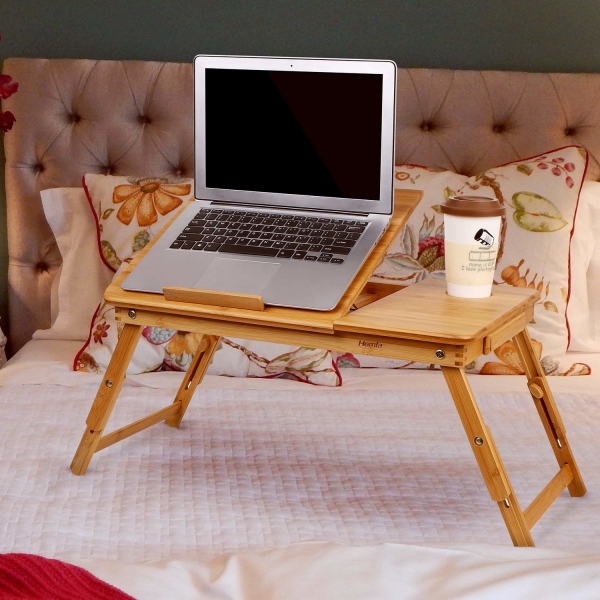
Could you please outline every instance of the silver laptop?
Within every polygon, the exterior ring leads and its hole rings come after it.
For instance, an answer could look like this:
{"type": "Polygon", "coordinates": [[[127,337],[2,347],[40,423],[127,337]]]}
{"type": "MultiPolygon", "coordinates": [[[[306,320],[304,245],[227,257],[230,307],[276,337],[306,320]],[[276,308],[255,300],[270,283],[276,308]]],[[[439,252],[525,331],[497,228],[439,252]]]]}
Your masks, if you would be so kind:
{"type": "Polygon", "coordinates": [[[390,61],[212,56],[197,56],[194,61],[195,109],[195,201],[172,224],[122,284],[123,289],[161,293],[164,285],[260,295],[266,304],[326,311],[334,308],[387,227],[393,211],[393,183],[395,123],[396,64],[390,61]]]}

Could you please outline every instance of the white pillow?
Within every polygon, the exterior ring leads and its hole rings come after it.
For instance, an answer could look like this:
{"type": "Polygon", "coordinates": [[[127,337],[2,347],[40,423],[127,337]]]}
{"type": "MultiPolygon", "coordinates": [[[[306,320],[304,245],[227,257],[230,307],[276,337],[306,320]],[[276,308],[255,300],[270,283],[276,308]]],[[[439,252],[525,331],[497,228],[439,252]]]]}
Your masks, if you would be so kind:
{"type": "Polygon", "coordinates": [[[55,188],[42,191],[41,197],[45,215],[56,239],[63,261],[62,266],[53,283],[51,303],[52,325],[50,329],[36,331],[33,335],[33,339],[86,340],[89,334],[90,318],[98,304],[102,299],[104,291],[112,279],[113,274],[103,263],[98,254],[96,224],[83,188],[55,188]]]}
{"type": "Polygon", "coordinates": [[[63,265],[61,264],[52,283],[51,290],[51,326],[54,325],[58,315],[58,289],[62,272],[63,265]]]}
{"type": "Polygon", "coordinates": [[[595,249],[588,271],[587,284],[588,282],[588,295],[590,315],[588,327],[591,340],[590,349],[596,352],[600,352],[600,244],[597,243],[595,249]]]}
{"type": "Polygon", "coordinates": [[[571,242],[571,294],[567,310],[570,333],[569,351],[600,352],[600,299],[597,294],[600,290],[600,245],[596,241],[600,231],[600,182],[585,181],[582,187],[575,222],[574,232],[571,242]]]}

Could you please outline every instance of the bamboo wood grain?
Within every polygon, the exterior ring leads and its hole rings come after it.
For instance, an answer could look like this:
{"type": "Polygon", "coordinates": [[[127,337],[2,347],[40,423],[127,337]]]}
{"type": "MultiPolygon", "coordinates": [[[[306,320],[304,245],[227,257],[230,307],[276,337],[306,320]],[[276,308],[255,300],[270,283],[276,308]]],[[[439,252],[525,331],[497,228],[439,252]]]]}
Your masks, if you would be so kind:
{"type": "Polygon", "coordinates": [[[529,383],[535,383],[541,387],[547,404],[550,411],[549,415],[556,430],[560,433],[566,433],[566,429],[563,422],[554,400],[553,395],[549,387],[542,367],[534,351],[528,331],[525,327],[522,331],[515,335],[513,342],[517,350],[522,365],[529,383]]]}
{"type": "Polygon", "coordinates": [[[409,286],[403,285],[398,285],[386,283],[368,281],[363,290],[365,292],[374,294],[381,298],[385,297],[391,294],[406,288],[409,286]]]}
{"type": "Polygon", "coordinates": [[[467,380],[463,369],[457,368],[442,367],[442,371],[453,398],[463,425],[491,498],[497,502],[502,516],[515,546],[534,546],[534,543],[517,500],[489,429],[484,422],[467,380]],[[477,438],[482,441],[481,446],[475,442],[477,438]]]}
{"type": "MultiPolygon", "coordinates": [[[[117,308],[117,319],[126,323],[142,322],[147,325],[226,337],[234,337],[316,348],[321,348],[413,361],[452,366],[464,366],[468,347],[460,344],[454,345],[447,343],[431,342],[415,339],[408,339],[340,332],[335,335],[283,328],[265,327],[253,324],[242,324],[234,322],[211,319],[194,318],[178,315],[173,315],[138,309],[135,319],[131,319],[125,310],[117,308]],[[443,350],[444,358],[440,359],[436,355],[437,350],[443,350]]],[[[481,339],[479,341],[475,355],[481,354],[481,339]]]]}
{"type": "Polygon", "coordinates": [[[379,299],[379,295],[378,297],[377,294],[363,291],[357,298],[353,306],[355,309],[361,308],[379,299]]]}
{"type": "MultiPolygon", "coordinates": [[[[427,280],[397,292],[333,321],[331,329],[319,330],[315,333],[343,335],[342,333],[373,335],[384,342],[386,338],[400,338],[453,344],[477,342],[481,355],[483,338],[517,319],[526,319],[538,293],[520,288],[507,288],[488,299],[469,301],[465,305],[462,299],[452,298],[445,293],[445,283],[432,280],[427,280]],[[471,309],[475,301],[475,311],[471,309]]],[[[231,331],[260,331],[265,323],[257,323],[253,317],[255,311],[245,311],[247,318],[242,321],[225,319],[218,315],[208,315],[204,313],[188,315],[158,307],[153,309],[138,309],[138,314],[146,316],[152,314],[166,323],[168,319],[179,318],[180,322],[193,323],[196,318],[200,324],[207,325],[212,321],[226,327],[229,322],[231,331]]],[[[287,323],[283,325],[275,323],[269,325],[272,329],[292,330],[293,335],[300,332],[309,333],[314,330],[299,322],[295,324],[287,323]]],[[[128,310],[117,309],[117,318],[126,322],[135,322],[126,318],[128,310]]],[[[220,335],[232,335],[225,333],[215,330],[220,335]]],[[[316,335],[315,340],[326,339],[316,335]]],[[[263,313],[270,311],[268,306],[263,313]]],[[[302,311],[309,314],[314,311],[302,311]]]]}
{"type": "Polygon", "coordinates": [[[79,476],[84,475],[88,467],[92,457],[96,450],[99,442],[102,436],[102,431],[95,431],[86,429],[81,439],[73,459],[71,463],[70,468],[73,474],[79,476]]]}
{"type": "Polygon", "coordinates": [[[561,469],[564,464],[568,464],[574,477],[567,487],[572,497],[580,497],[586,494],[586,486],[567,438],[566,430],[540,363],[533,349],[527,328],[516,335],[513,340],[528,380],[528,385],[536,386],[530,392],[535,405],[558,464],[561,469]],[[542,390],[542,397],[537,397],[538,389],[542,390]]]}
{"type": "Polygon", "coordinates": [[[514,493],[511,493],[507,499],[509,505],[508,506],[503,502],[498,502],[498,506],[514,546],[519,547],[536,547],[530,532],[527,527],[524,516],[514,493]]]}
{"type": "Polygon", "coordinates": [[[533,382],[533,380],[528,383],[529,390],[533,397],[538,399],[543,398],[544,394],[542,387],[533,382]]]}
{"type": "Polygon", "coordinates": [[[70,466],[72,472],[76,475],[84,475],[101,439],[102,432],[109,418],[121,390],[125,377],[126,371],[142,331],[141,325],[135,324],[126,324],[123,330],[87,418],[86,422],[87,426],[70,466]]]}
{"type": "Polygon", "coordinates": [[[448,296],[445,282],[432,279],[428,279],[383,298],[375,303],[335,320],[335,330],[368,333],[376,333],[382,336],[414,338],[419,339],[432,339],[467,343],[482,339],[493,332],[498,330],[522,314],[527,312],[540,295],[532,289],[497,286],[492,297],[480,299],[465,299],[448,296]]]}
{"type": "Polygon", "coordinates": [[[483,354],[488,355],[505,342],[513,338],[516,334],[521,332],[531,320],[533,316],[533,305],[529,305],[524,309],[522,313],[517,315],[511,320],[501,327],[493,331],[494,332],[484,338],[483,347],[483,354]]]}
{"type": "Polygon", "coordinates": [[[105,373],[104,378],[86,421],[87,425],[95,431],[104,429],[112,411],[115,402],[120,392],[125,379],[125,373],[140,337],[142,328],[139,324],[125,324],[105,373]]]}
{"type": "Polygon", "coordinates": [[[112,432],[102,437],[99,442],[97,447],[96,452],[125,439],[155,424],[168,418],[180,410],[180,406],[172,404],[134,422],[112,432]]]}
{"type": "Polygon", "coordinates": [[[205,336],[201,344],[195,354],[191,364],[174,400],[174,404],[179,408],[173,415],[166,420],[166,424],[172,427],[179,427],[194,393],[198,385],[202,380],[212,360],[218,346],[220,340],[220,336],[205,336]]]}
{"type": "Polygon", "coordinates": [[[169,301],[209,305],[221,307],[237,308],[258,311],[263,311],[265,307],[262,297],[258,295],[242,294],[238,293],[177,287],[167,286],[163,288],[164,298],[169,301]]]}
{"type": "Polygon", "coordinates": [[[549,425],[553,435],[553,440],[562,439],[566,434],[566,430],[553,398],[552,393],[545,378],[546,377],[536,376],[528,380],[528,387],[534,401],[544,412],[544,419],[549,425]]]}
{"type": "Polygon", "coordinates": [[[213,316],[222,320],[260,324],[269,326],[293,328],[299,326],[306,330],[313,331],[332,332],[335,319],[347,314],[369,279],[385,255],[388,248],[422,197],[422,192],[410,190],[395,190],[394,212],[387,230],[377,245],[368,257],[359,272],[334,310],[325,312],[268,306],[262,311],[249,311],[244,309],[212,306],[181,302],[170,302],[160,294],[124,291],[120,286],[124,279],[152,246],[168,226],[167,224],[159,233],[114,280],[107,289],[104,296],[105,300],[116,306],[137,309],[149,309],[187,316],[213,316]]]}
{"type": "Polygon", "coordinates": [[[487,439],[490,449],[495,461],[504,473],[509,487],[509,493],[506,499],[508,506],[505,501],[497,502],[512,541],[515,546],[534,547],[535,545],[524,515],[504,467],[494,440],[489,428],[486,424],[484,427],[488,437],[487,439]]]}
{"type": "Polygon", "coordinates": [[[525,520],[529,529],[533,527],[541,517],[570,483],[573,479],[573,474],[568,464],[565,464],[560,470],[524,511],[525,520]]]}
{"type": "Polygon", "coordinates": [[[484,422],[464,372],[463,368],[451,368],[442,366],[442,371],[456,406],[458,413],[479,466],[491,498],[496,501],[502,501],[508,497],[512,490],[506,473],[493,444],[491,436],[484,422]],[[484,442],[479,446],[475,442],[476,437],[484,442]]]}

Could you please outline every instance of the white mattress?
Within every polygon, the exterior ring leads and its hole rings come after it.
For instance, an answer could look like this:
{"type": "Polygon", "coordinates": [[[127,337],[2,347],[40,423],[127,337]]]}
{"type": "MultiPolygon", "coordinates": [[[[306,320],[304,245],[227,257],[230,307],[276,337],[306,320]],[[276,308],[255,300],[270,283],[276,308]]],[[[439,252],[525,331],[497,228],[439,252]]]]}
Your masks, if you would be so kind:
{"type": "MultiPolygon", "coordinates": [[[[74,477],[68,468],[80,438],[99,377],[68,371],[67,355],[72,357],[73,342],[32,342],[0,374],[0,484],[5,492],[0,499],[0,551],[30,552],[70,560],[89,558],[134,561],[167,559],[200,560],[225,552],[279,547],[298,542],[320,540],[346,544],[411,543],[484,543],[510,546],[510,540],[495,503],[490,500],[440,372],[401,373],[345,372],[343,388],[328,389],[287,381],[211,378],[198,390],[179,431],[160,424],[96,455],[85,477],[74,477]]],[[[583,554],[600,554],[600,420],[598,377],[550,379],[589,492],[585,497],[572,499],[565,491],[532,532],[538,546],[583,554]]],[[[484,415],[492,431],[523,508],[538,493],[558,469],[522,377],[470,377],[484,415]]],[[[118,427],[171,402],[182,375],[167,373],[132,378],[123,391],[110,427],[118,427]]]]}

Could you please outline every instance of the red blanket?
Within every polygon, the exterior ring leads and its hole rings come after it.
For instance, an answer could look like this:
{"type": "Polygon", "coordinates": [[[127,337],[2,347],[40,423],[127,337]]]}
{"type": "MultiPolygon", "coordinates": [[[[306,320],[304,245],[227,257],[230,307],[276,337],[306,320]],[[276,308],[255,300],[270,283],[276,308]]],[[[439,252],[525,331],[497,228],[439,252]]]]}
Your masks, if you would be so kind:
{"type": "Polygon", "coordinates": [[[134,600],[131,596],[100,580],[84,569],[61,561],[28,554],[9,553],[0,555],[0,599],[5,600],[21,599],[66,600],[134,600]]]}

